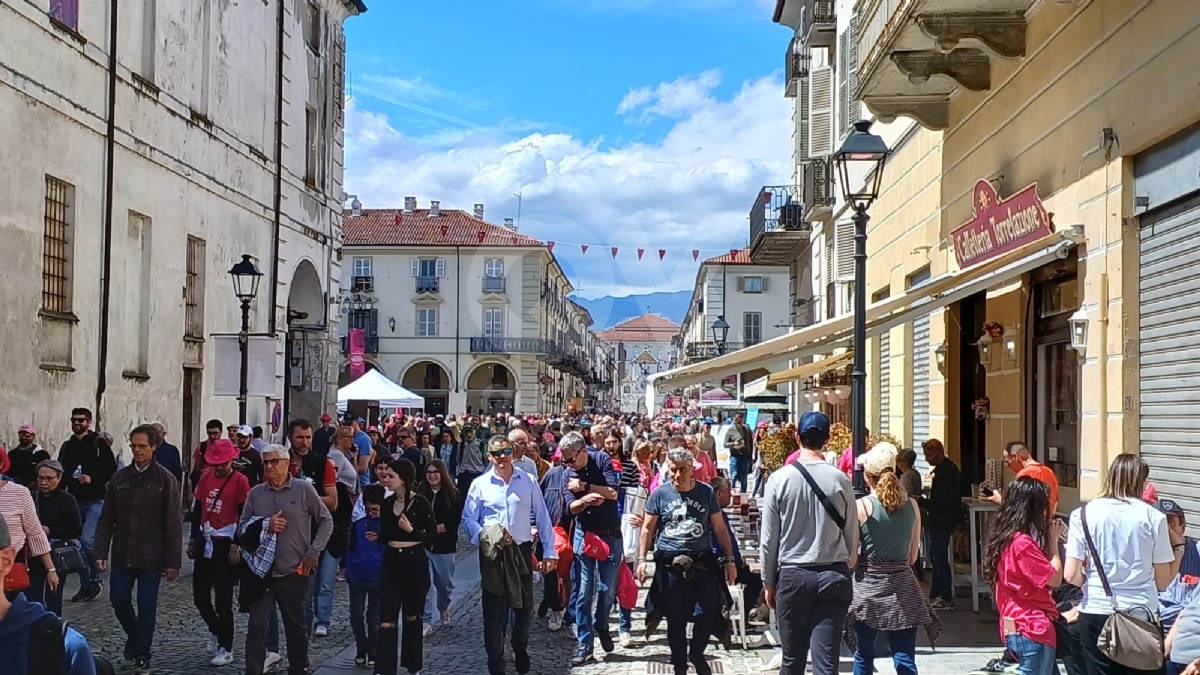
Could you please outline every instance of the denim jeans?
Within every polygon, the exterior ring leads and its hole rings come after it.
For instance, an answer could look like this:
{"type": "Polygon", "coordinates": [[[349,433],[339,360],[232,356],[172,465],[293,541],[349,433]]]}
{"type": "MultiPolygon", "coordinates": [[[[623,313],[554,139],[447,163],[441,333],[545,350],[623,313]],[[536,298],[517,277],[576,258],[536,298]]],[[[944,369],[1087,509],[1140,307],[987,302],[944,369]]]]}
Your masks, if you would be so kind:
{"type": "Polygon", "coordinates": [[[277,609],[272,608],[269,615],[267,632],[265,638],[265,648],[267,652],[280,654],[280,624],[279,613],[277,609]]]}
{"type": "MultiPolygon", "coordinates": [[[[917,675],[915,656],[917,628],[895,631],[886,631],[893,660],[896,675],[917,675]]],[[[857,642],[857,650],[854,656],[854,675],[873,675],[878,631],[859,620],[854,625],[857,642]]]]}
{"type": "Polygon", "coordinates": [[[329,627],[332,618],[333,598],[333,588],[337,578],[339,560],[324,550],[321,555],[315,577],[311,580],[311,598],[306,610],[306,618],[310,631],[316,626],[329,627]]]}
{"type": "Polygon", "coordinates": [[[753,461],[752,457],[740,457],[730,454],[729,463],[730,482],[732,486],[737,487],[739,491],[743,493],[747,492],[747,481],[749,472],[753,461]]]}
{"type": "Polygon", "coordinates": [[[837,675],[840,656],[841,637],[847,612],[852,599],[853,590],[849,567],[844,563],[817,567],[783,566],[778,573],[776,608],[783,654],[780,675],[804,675],[806,663],[811,655],[811,668],[813,675],[837,675]]]}
{"type": "MultiPolygon", "coordinates": [[[[632,620],[633,610],[620,607],[618,612],[619,616],[619,633],[632,633],[632,620]]],[[[636,576],[636,571],[633,564],[629,562],[624,562],[629,568],[636,576]]]]}
{"type": "Polygon", "coordinates": [[[448,609],[451,603],[451,597],[454,587],[453,581],[456,553],[435,554],[429,552],[428,556],[432,588],[426,601],[423,619],[424,623],[432,624],[437,617],[434,616],[435,612],[439,613],[448,609]]]}
{"type": "Polygon", "coordinates": [[[930,599],[940,599],[951,602],[954,598],[954,593],[951,563],[949,556],[949,547],[953,532],[953,527],[936,527],[930,526],[928,530],[930,545],[929,553],[932,567],[932,575],[930,591],[930,599]]]}
{"type": "Polygon", "coordinates": [[[30,580],[30,587],[24,592],[29,601],[42,603],[47,610],[62,618],[63,593],[65,581],[60,577],[60,582],[57,588],[52,591],[49,587],[45,570],[40,561],[33,561],[28,566],[28,572],[30,580]]]}
{"type": "Polygon", "coordinates": [[[159,589],[162,573],[157,570],[142,570],[115,566],[110,569],[110,601],[116,617],[132,644],[134,653],[137,658],[150,658],[156,622],[156,615],[159,589]],[[136,607],[135,613],[133,592],[135,584],[137,588],[136,607]]]}
{"type": "Polygon", "coordinates": [[[1053,675],[1057,673],[1056,652],[1054,648],[1034,641],[1020,634],[1012,634],[1005,637],[1006,648],[1019,660],[1019,675],[1053,675]]]}
{"type": "Polygon", "coordinates": [[[80,501],[78,507],[82,528],[82,533],[80,539],[83,555],[88,569],[80,574],[80,582],[81,588],[86,588],[100,582],[100,578],[95,569],[94,545],[97,525],[104,501],[100,500],[80,501]]]}
{"type": "Polygon", "coordinates": [[[375,655],[378,640],[379,621],[379,604],[380,594],[378,585],[348,583],[350,623],[355,640],[358,654],[375,655]]]}
{"type": "Polygon", "coordinates": [[[262,675],[266,655],[270,623],[277,614],[281,615],[287,642],[288,675],[306,675],[308,668],[308,630],[304,624],[306,599],[309,595],[310,578],[294,574],[284,577],[270,577],[266,591],[251,604],[245,648],[246,668],[247,675],[262,675]]]}
{"type": "Polygon", "coordinates": [[[608,560],[598,561],[584,554],[584,530],[577,526],[574,535],[573,549],[576,559],[580,561],[579,588],[575,603],[575,615],[579,645],[591,652],[594,648],[594,641],[597,635],[609,633],[609,617],[615,600],[619,566],[623,557],[623,541],[621,537],[600,537],[610,548],[608,560]]]}
{"type": "Polygon", "coordinates": [[[686,578],[671,571],[666,574],[665,611],[670,658],[676,675],[687,675],[689,661],[700,675],[710,675],[712,671],[704,656],[718,610],[716,606],[716,580],[712,574],[700,572],[686,578]],[[690,642],[687,635],[687,623],[693,623],[690,642]]]}
{"type": "Polygon", "coordinates": [[[212,558],[204,558],[202,548],[195,560],[193,576],[193,602],[210,633],[218,638],[218,645],[232,652],[235,627],[233,604],[234,587],[237,581],[237,567],[229,563],[228,556],[231,546],[230,539],[214,540],[212,558]]]}
{"type": "MultiPolygon", "coordinates": [[[[483,619],[483,634],[488,662],[488,672],[492,675],[503,675],[507,672],[504,657],[504,640],[511,617],[515,615],[515,621],[509,634],[515,658],[518,666],[526,666],[517,668],[518,674],[529,672],[528,663],[528,644],[534,611],[532,573],[523,576],[521,580],[523,608],[513,610],[509,598],[495,595],[485,590],[481,591],[483,619]]],[[[528,560],[532,554],[532,545],[523,543],[520,547],[522,555],[528,560]]],[[[481,566],[488,564],[483,561],[481,552],[481,566]]]]}

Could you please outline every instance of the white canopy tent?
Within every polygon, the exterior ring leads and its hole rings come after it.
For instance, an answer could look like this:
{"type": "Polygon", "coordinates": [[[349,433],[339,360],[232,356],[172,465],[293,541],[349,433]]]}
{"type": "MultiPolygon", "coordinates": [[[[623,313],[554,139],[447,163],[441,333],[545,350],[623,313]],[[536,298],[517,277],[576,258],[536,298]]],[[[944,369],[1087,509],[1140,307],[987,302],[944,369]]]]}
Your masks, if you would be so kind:
{"type": "Polygon", "coordinates": [[[338,390],[338,411],[345,411],[349,401],[376,401],[381,408],[424,408],[425,402],[423,397],[413,393],[387,378],[377,370],[372,369],[350,384],[338,390]]]}

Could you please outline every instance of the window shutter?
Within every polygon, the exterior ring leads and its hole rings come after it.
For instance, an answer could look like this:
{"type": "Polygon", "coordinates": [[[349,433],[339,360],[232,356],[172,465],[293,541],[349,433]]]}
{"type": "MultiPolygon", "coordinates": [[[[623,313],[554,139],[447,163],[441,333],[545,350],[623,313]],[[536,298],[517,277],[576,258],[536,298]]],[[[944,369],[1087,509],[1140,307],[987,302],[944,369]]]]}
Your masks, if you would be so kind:
{"type": "Polygon", "coordinates": [[[769,288],[769,277],[763,276],[761,279],[761,291],[765,293],[769,288]]]}
{"type": "Polygon", "coordinates": [[[344,127],[345,81],[345,38],[343,33],[339,30],[334,32],[332,41],[333,79],[333,94],[334,122],[337,127],[344,127]]]}
{"type": "Polygon", "coordinates": [[[832,154],[834,138],[833,127],[834,105],[833,69],[825,66],[813,70],[807,81],[811,90],[808,98],[809,116],[809,158],[823,157],[832,154]]]}
{"type": "Polygon", "coordinates": [[[740,292],[745,290],[745,276],[736,276],[736,282],[737,290],[740,292]]]}
{"type": "Polygon", "coordinates": [[[810,111],[808,107],[809,93],[807,79],[798,87],[795,112],[797,131],[797,163],[808,158],[810,139],[811,120],[809,119],[810,111]]]}
{"type": "Polygon", "coordinates": [[[411,277],[420,277],[420,262],[418,258],[412,258],[411,261],[411,277]]]}
{"type": "Polygon", "coordinates": [[[377,337],[378,333],[378,309],[369,309],[368,324],[366,328],[366,337],[377,337]]]}
{"type": "Polygon", "coordinates": [[[847,220],[836,223],[835,243],[836,281],[851,281],[854,277],[854,245],[855,226],[852,221],[847,220]]]}
{"type": "Polygon", "coordinates": [[[834,265],[835,249],[833,236],[827,236],[826,239],[825,277],[824,282],[830,285],[834,280],[834,265]]]}
{"type": "Polygon", "coordinates": [[[838,70],[837,74],[838,82],[838,127],[841,131],[841,135],[845,135],[851,127],[849,116],[849,99],[848,80],[849,66],[848,62],[849,52],[848,44],[850,34],[848,30],[838,35],[838,70]]]}
{"type": "Polygon", "coordinates": [[[847,71],[848,109],[849,118],[847,122],[847,128],[851,127],[862,115],[860,102],[857,98],[857,92],[859,84],[859,57],[858,50],[859,46],[858,35],[860,24],[860,17],[855,13],[851,18],[848,31],[850,36],[848,40],[847,71]]]}
{"type": "Polygon", "coordinates": [[[445,277],[445,259],[441,258],[437,258],[435,263],[436,277],[441,278],[445,277]]]}

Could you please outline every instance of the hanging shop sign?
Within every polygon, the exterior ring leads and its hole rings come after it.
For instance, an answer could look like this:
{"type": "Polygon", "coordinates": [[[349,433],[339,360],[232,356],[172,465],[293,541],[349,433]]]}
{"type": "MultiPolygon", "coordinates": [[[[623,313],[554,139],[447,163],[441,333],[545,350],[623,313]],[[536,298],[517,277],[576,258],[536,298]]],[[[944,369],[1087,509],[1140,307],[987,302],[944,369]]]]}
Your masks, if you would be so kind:
{"type": "Polygon", "coordinates": [[[1005,199],[1000,199],[992,184],[986,180],[978,180],[973,191],[974,217],[951,233],[959,268],[967,268],[987,261],[1054,233],[1052,214],[1048,213],[1037,191],[1037,183],[1032,184],[1005,199]]]}

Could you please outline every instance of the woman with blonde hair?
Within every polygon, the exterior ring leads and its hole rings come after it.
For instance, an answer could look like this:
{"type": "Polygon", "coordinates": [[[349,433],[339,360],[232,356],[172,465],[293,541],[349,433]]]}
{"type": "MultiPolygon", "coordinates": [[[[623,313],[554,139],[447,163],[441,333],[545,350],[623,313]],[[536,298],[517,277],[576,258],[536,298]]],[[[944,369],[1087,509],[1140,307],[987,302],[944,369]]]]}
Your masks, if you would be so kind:
{"type": "Polygon", "coordinates": [[[924,626],[932,646],[940,632],[940,625],[923,594],[911,566],[917,560],[921,528],[919,508],[904,489],[896,473],[897,448],[886,442],[877,445],[862,457],[865,479],[871,493],[856,502],[862,549],[854,579],[854,593],[845,624],[846,641],[855,652],[854,675],[871,675],[874,671],[875,648],[878,632],[887,634],[897,675],[917,675],[915,656],[917,628],[924,626]]]}

